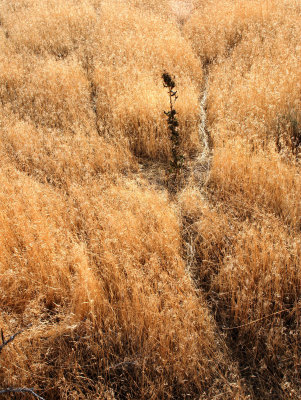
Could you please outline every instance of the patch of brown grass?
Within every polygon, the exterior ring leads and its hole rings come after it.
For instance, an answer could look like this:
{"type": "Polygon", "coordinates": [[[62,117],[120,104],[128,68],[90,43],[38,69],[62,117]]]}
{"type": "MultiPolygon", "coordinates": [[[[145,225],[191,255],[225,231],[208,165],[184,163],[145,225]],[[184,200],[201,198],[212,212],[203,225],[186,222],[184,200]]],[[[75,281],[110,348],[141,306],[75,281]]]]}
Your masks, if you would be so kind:
{"type": "Polygon", "coordinates": [[[34,388],[48,399],[279,399],[300,398],[300,273],[301,239],[300,234],[301,190],[299,149],[293,141],[300,130],[300,36],[301,8],[296,0],[147,1],[143,0],[115,1],[98,0],[66,1],[0,0],[0,324],[7,336],[32,322],[31,327],[1,352],[0,387],[26,385],[34,388]],[[163,111],[169,109],[168,96],[160,78],[164,69],[175,77],[178,99],[175,105],[181,141],[181,154],[185,153],[187,164],[202,151],[198,125],[200,121],[199,100],[204,78],[204,64],[208,66],[209,80],[206,124],[213,143],[211,169],[206,186],[186,186],[170,197],[162,177],[171,155],[171,143],[163,111]]]}
{"type": "Polygon", "coordinates": [[[227,373],[222,347],[217,349],[214,324],[203,301],[197,295],[181,258],[181,241],[177,217],[165,198],[148,189],[140,188],[130,182],[107,187],[97,184],[86,186],[74,185],[69,196],[64,198],[20,173],[14,173],[8,182],[9,169],[1,178],[1,301],[4,318],[11,317],[4,324],[5,331],[19,323],[33,323],[33,328],[18,343],[16,349],[6,349],[2,371],[3,384],[38,385],[45,390],[48,398],[68,398],[72,392],[76,399],[97,393],[102,395],[111,388],[118,398],[128,392],[134,398],[169,397],[173,391],[179,396],[192,392],[205,390],[213,379],[218,379],[229,395],[234,389],[224,384],[221,376],[227,373]]]}

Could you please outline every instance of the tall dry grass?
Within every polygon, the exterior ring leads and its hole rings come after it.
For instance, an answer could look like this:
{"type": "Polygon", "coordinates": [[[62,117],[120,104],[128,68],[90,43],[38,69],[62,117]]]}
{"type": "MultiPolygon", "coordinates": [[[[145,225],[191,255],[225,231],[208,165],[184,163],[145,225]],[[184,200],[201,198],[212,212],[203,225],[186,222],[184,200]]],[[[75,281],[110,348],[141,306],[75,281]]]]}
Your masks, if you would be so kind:
{"type": "Polygon", "coordinates": [[[1,352],[0,387],[28,385],[48,399],[300,399],[300,273],[301,237],[300,232],[301,192],[299,143],[300,127],[300,34],[301,10],[298,0],[147,1],[143,0],[113,1],[98,0],[66,1],[0,0],[0,326],[6,335],[32,324],[1,352]],[[163,111],[168,109],[168,97],[160,79],[164,70],[175,76],[179,98],[175,105],[180,126],[181,152],[185,154],[187,164],[203,150],[199,135],[199,99],[207,67],[209,72],[207,126],[213,145],[210,176],[206,186],[188,185],[171,197],[162,183],[154,186],[153,172],[169,164],[171,145],[163,111]]]}
{"type": "Polygon", "coordinates": [[[186,208],[196,209],[191,220],[195,256],[199,261],[194,272],[200,284],[204,287],[215,310],[222,330],[226,333],[234,358],[239,359],[241,373],[248,382],[251,396],[255,398],[300,398],[300,376],[299,372],[300,360],[299,332],[300,318],[300,165],[298,144],[300,132],[299,118],[300,108],[300,5],[293,1],[240,2],[222,1],[201,4],[184,26],[184,31],[203,61],[210,63],[210,88],[208,98],[208,124],[214,147],[211,173],[207,193],[207,201],[195,198],[194,192],[187,192],[183,198],[185,215],[189,213],[186,208]],[[198,207],[189,205],[193,199],[198,202],[198,207]],[[212,24],[213,19],[219,23],[212,24]]]}
{"type": "Polygon", "coordinates": [[[110,391],[115,392],[117,397],[145,398],[179,396],[204,391],[217,380],[230,396],[235,390],[233,379],[226,385],[221,377],[231,375],[226,366],[226,354],[221,342],[218,347],[214,321],[209,314],[204,301],[198,297],[181,258],[181,241],[177,217],[165,198],[146,188],[140,188],[131,182],[114,184],[73,185],[67,197],[34,181],[22,173],[7,168],[1,175],[1,249],[1,298],[4,332],[12,331],[17,325],[32,323],[33,327],[18,342],[16,349],[7,349],[1,373],[3,384],[37,386],[43,388],[46,398],[91,398],[107,396],[110,391]]]}

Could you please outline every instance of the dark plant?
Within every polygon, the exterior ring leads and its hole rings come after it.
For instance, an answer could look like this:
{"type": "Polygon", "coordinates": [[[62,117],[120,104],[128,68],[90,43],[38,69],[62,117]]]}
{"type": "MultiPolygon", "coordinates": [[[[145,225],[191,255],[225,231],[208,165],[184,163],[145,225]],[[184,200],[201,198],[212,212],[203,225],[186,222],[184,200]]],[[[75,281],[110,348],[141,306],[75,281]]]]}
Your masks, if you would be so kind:
{"type": "Polygon", "coordinates": [[[179,124],[176,116],[177,112],[174,108],[174,104],[178,97],[177,93],[174,89],[176,85],[174,79],[166,71],[161,75],[164,83],[164,87],[168,88],[168,91],[170,103],[170,111],[163,111],[167,117],[167,122],[170,133],[172,158],[170,162],[171,171],[177,176],[182,168],[184,163],[184,157],[181,153],[180,149],[179,124]]]}

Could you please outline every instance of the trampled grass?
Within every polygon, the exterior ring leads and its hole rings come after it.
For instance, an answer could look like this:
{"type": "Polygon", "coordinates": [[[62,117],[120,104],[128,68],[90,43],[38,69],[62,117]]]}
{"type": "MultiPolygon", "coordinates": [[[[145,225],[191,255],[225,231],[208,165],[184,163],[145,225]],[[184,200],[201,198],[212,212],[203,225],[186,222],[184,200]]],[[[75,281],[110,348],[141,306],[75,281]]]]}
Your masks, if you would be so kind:
{"type": "Polygon", "coordinates": [[[300,173],[301,109],[300,63],[301,57],[301,8],[298,0],[220,0],[216,1],[186,0],[112,0],[50,1],[40,0],[0,1],[0,326],[6,336],[25,328],[0,354],[0,388],[29,386],[46,399],[299,399],[301,383],[300,310],[301,280],[300,264],[301,252],[301,180],[300,173]],[[175,104],[179,123],[180,153],[186,155],[181,187],[170,193],[167,181],[172,146],[164,112],[169,108],[169,99],[161,77],[164,70],[175,77],[178,99],[175,104]],[[187,177],[203,147],[199,129],[201,96],[207,74],[206,128],[213,144],[206,166],[209,178],[202,185],[187,177]],[[163,173],[164,179],[154,179],[154,172],[163,173]]]}

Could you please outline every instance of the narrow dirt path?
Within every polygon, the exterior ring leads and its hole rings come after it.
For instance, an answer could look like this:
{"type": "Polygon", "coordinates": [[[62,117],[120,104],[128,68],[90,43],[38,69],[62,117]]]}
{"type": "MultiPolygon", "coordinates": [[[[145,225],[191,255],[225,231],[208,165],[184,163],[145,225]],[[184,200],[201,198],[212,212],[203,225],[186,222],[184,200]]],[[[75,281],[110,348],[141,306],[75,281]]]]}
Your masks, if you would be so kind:
{"type": "MultiPolygon", "coordinates": [[[[200,121],[198,128],[199,140],[202,145],[202,151],[192,160],[190,162],[188,178],[186,180],[186,184],[196,187],[206,200],[205,191],[206,185],[210,177],[211,164],[213,153],[211,136],[207,126],[207,100],[209,88],[209,69],[207,65],[204,70],[202,89],[200,93],[199,105],[200,121]]],[[[195,251],[195,239],[196,234],[193,228],[194,221],[192,221],[184,215],[182,218],[182,230],[183,246],[186,262],[187,269],[196,287],[199,288],[202,286],[199,278],[199,262],[196,258],[195,251]]]]}
{"type": "Polygon", "coordinates": [[[198,130],[200,143],[202,143],[202,150],[195,159],[191,162],[190,169],[191,177],[194,183],[200,188],[204,187],[208,181],[210,176],[211,162],[213,153],[211,136],[207,126],[207,100],[209,88],[209,69],[207,65],[204,69],[204,74],[203,85],[199,103],[200,117],[199,129],[198,130]]]}
{"type": "MultiPolygon", "coordinates": [[[[209,88],[209,64],[203,66],[203,79],[199,102],[200,123],[198,128],[199,140],[202,145],[202,151],[192,160],[190,160],[188,175],[185,180],[187,184],[190,183],[194,184],[200,189],[204,188],[209,179],[211,166],[212,154],[212,142],[209,131],[207,127],[207,100],[209,88]]],[[[180,30],[182,29],[181,25],[185,24],[185,21],[192,13],[195,7],[193,0],[170,0],[169,4],[172,13],[176,18],[180,26],[180,30]]]]}

